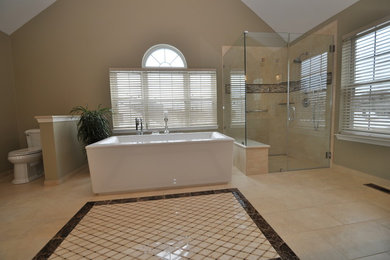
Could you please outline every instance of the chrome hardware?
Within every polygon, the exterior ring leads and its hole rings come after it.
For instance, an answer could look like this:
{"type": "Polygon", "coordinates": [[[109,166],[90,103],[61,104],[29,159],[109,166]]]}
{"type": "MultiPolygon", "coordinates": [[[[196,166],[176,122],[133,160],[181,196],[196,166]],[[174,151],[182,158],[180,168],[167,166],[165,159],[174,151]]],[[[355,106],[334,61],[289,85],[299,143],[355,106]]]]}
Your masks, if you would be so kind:
{"type": "Polygon", "coordinates": [[[295,117],[295,113],[296,109],[295,106],[290,106],[289,109],[288,116],[288,120],[290,121],[294,121],[295,117]]]}
{"type": "Polygon", "coordinates": [[[302,101],[303,108],[304,106],[305,108],[309,107],[310,103],[310,100],[308,98],[304,98],[302,101]]]}
{"type": "Polygon", "coordinates": [[[335,51],[335,45],[333,44],[331,45],[329,45],[329,51],[330,53],[334,53],[335,51]]]}
{"type": "Polygon", "coordinates": [[[143,135],[143,123],[142,118],[135,118],[136,130],[137,135],[143,135]]]}
{"type": "Polygon", "coordinates": [[[169,133],[168,126],[168,117],[166,116],[164,117],[165,127],[164,134],[168,134],[169,133]]]}

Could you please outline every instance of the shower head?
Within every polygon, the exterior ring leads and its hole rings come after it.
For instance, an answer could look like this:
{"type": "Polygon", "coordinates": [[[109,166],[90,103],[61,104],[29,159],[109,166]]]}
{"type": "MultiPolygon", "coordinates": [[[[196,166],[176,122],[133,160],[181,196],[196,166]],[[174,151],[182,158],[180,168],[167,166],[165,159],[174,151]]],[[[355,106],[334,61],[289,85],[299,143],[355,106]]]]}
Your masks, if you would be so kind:
{"type": "Polygon", "coordinates": [[[302,62],[302,57],[307,56],[309,54],[306,50],[306,52],[301,53],[298,57],[293,60],[294,63],[301,64],[302,62]]]}
{"type": "Polygon", "coordinates": [[[294,59],[293,62],[296,63],[300,64],[302,62],[300,58],[298,57],[294,59]]]}

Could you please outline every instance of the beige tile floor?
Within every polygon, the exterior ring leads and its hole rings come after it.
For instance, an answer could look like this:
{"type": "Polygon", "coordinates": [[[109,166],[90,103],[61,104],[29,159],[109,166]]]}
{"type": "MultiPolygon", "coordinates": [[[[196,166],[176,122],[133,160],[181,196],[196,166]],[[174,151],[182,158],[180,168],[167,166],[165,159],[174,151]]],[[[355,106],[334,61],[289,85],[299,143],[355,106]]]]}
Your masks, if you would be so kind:
{"type": "Polygon", "coordinates": [[[362,184],[371,182],[390,188],[390,182],[388,181],[340,167],[336,167],[329,169],[321,169],[246,176],[234,168],[232,183],[224,185],[207,186],[110,195],[94,195],[91,190],[89,174],[86,169],[58,186],[43,186],[43,178],[28,184],[11,185],[12,175],[0,176],[0,259],[31,259],[87,201],[144,196],[233,187],[238,188],[301,259],[390,259],[390,195],[367,187],[362,184]]]}

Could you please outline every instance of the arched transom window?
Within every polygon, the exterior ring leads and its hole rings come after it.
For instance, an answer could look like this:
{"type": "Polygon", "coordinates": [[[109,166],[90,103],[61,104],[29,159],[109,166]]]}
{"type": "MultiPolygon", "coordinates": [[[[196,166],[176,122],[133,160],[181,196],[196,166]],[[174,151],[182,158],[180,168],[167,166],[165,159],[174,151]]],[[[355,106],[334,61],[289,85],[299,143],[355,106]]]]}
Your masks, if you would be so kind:
{"type": "Polygon", "coordinates": [[[113,126],[115,131],[127,131],[135,129],[135,118],[142,118],[145,130],[157,130],[164,129],[165,125],[164,118],[168,115],[169,121],[168,125],[171,130],[191,129],[195,130],[204,129],[217,129],[217,78],[215,69],[187,69],[187,63],[182,53],[174,47],[166,44],[159,44],[148,49],[142,58],[142,69],[110,69],[110,80],[113,126]]]}
{"type": "Polygon", "coordinates": [[[160,67],[173,68],[187,68],[186,61],[183,54],[176,48],[170,45],[164,44],[158,44],[148,49],[145,54],[142,61],[142,68],[156,68],[160,67]]]}

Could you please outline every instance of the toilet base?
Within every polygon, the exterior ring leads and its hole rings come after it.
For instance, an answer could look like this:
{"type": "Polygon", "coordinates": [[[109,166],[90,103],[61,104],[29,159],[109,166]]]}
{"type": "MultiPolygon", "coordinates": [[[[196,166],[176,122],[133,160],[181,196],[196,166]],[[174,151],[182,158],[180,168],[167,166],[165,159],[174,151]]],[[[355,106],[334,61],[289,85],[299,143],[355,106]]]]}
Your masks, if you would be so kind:
{"type": "Polygon", "coordinates": [[[29,163],[20,163],[14,164],[14,178],[12,182],[14,184],[21,184],[30,182],[42,176],[43,176],[43,166],[42,159],[38,161],[29,163]]]}

